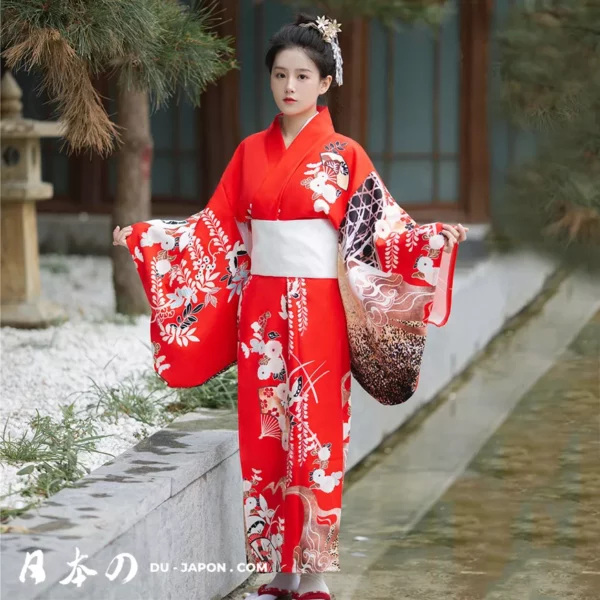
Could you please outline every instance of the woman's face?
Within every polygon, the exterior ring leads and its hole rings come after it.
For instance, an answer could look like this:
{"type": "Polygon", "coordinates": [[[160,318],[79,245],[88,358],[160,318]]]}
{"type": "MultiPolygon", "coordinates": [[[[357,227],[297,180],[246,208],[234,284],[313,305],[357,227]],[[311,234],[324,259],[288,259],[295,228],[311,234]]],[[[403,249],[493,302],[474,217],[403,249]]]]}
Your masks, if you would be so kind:
{"type": "Polygon", "coordinates": [[[332,81],[331,75],[322,80],[317,66],[300,47],[281,50],[276,56],[271,73],[270,82],[273,95],[276,105],[285,116],[293,116],[314,110],[319,96],[327,91],[332,81]]]}

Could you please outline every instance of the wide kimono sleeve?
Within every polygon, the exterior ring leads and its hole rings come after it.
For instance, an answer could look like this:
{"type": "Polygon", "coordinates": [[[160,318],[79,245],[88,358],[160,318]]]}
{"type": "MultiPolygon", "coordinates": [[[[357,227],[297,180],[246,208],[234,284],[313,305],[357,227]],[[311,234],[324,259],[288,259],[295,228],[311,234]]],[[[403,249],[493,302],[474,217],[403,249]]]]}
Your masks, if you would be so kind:
{"type": "Polygon", "coordinates": [[[127,239],[127,244],[134,261],[151,308],[150,334],[155,371],[171,387],[190,387],[200,385],[235,362],[237,349],[237,311],[242,286],[249,272],[249,259],[234,213],[235,202],[239,191],[241,163],[243,150],[240,144],[231,160],[206,208],[184,220],[152,220],[133,224],[133,232],[127,239]]]}
{"type": "Polygon", "coordinates": [[[339,245],[339,280],[347,321],[353,375],[365,390],[382,404],[393,405],[404,402],[412,396],[417,387],[426,339],[428,324],[443,326],[450,316],[454,270],[458,247],[456,243],[451,253],[444,252],[445,237],[440,234],[442,223],[419,225],[399,206],[385,186],[363,149],[359,146],[352,161],[348,200],[344,214],[340,214],[339,245]]]}

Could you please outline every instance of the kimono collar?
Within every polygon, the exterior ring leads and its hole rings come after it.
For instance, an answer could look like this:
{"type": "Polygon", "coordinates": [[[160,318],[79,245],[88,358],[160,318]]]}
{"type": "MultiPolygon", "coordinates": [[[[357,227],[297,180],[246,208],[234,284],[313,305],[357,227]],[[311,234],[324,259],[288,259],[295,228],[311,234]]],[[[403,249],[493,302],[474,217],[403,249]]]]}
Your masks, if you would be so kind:
{"type": "Polygon", "coordinates": [[[277,115],[266,132],[266,149],[269,162],[275,164],[281,159],[286,152],[291,151],[296,155],[299,151],[303,156],[313,144],[323,137],[335,133],[329,110],[327,106],[317,106],[318,114],[308,120],[287,149],[285,147],[280,121],[282,113],[277,115]]]}

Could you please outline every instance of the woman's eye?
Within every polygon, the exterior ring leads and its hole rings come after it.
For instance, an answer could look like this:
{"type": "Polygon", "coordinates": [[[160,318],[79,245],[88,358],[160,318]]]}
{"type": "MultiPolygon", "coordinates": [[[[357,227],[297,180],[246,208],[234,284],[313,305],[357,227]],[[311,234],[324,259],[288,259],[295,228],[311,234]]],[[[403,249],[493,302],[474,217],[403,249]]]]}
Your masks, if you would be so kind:
{"type": "Polygon", "coordinates": [[[306,75],[302,74],[298,77],[301,79],[306,79],[307,77],[306,75]]]}

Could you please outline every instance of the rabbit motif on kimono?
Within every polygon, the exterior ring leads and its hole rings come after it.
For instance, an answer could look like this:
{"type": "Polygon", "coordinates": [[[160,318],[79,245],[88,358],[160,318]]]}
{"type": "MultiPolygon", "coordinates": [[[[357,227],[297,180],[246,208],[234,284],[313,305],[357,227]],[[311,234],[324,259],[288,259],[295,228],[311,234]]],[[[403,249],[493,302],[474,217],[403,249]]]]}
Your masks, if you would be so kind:
{"type": "Polygon", "coordinates": [[[314,176],[301,181],[302,185],[313,191],[314,209],[317,212],[322,212],[329,214],[330,205],[334,204],[337,199],[341,196],[342,192],[348,190],[349,180],[349,172],[348,167],[344,159],[337,152],[324,152],[320,154],[321,161],[316,163],[307,163],[308,170],[303,174],[314,176]],[[333,186],[330,182],[336,183],[333,186]]]}
{"type": "Polygon", "coordinates": [[[315,485],[310,487],[315,487],[326,493],[329,493],[333,491],[335,487],[339,485],[343,475],[341,471],[331,473],[330,475],[326,475],[325,470],[320,468],[312,471],[312,479],[315,485]]]}
{"type": "Polygon", "coordinates": [[[334,203],[338,196],[336,188],[332,185],[327,183],[328,179],[328,174],[322,171],[316,174],[315,178],[310,181],[309,188],[319,195],[325,198],[330,204],[334,203]]]}
{"type": "Polygon", "coordinates": [[[429,284],[433,286],[437,285],[437,281],[440,269],[433,266],[434,264],[432,258],[425,256],[420,256],[415,263],[415,268],[417,269],[417,273],[413,274],[413,277],[425,280],[429,284]]]}

